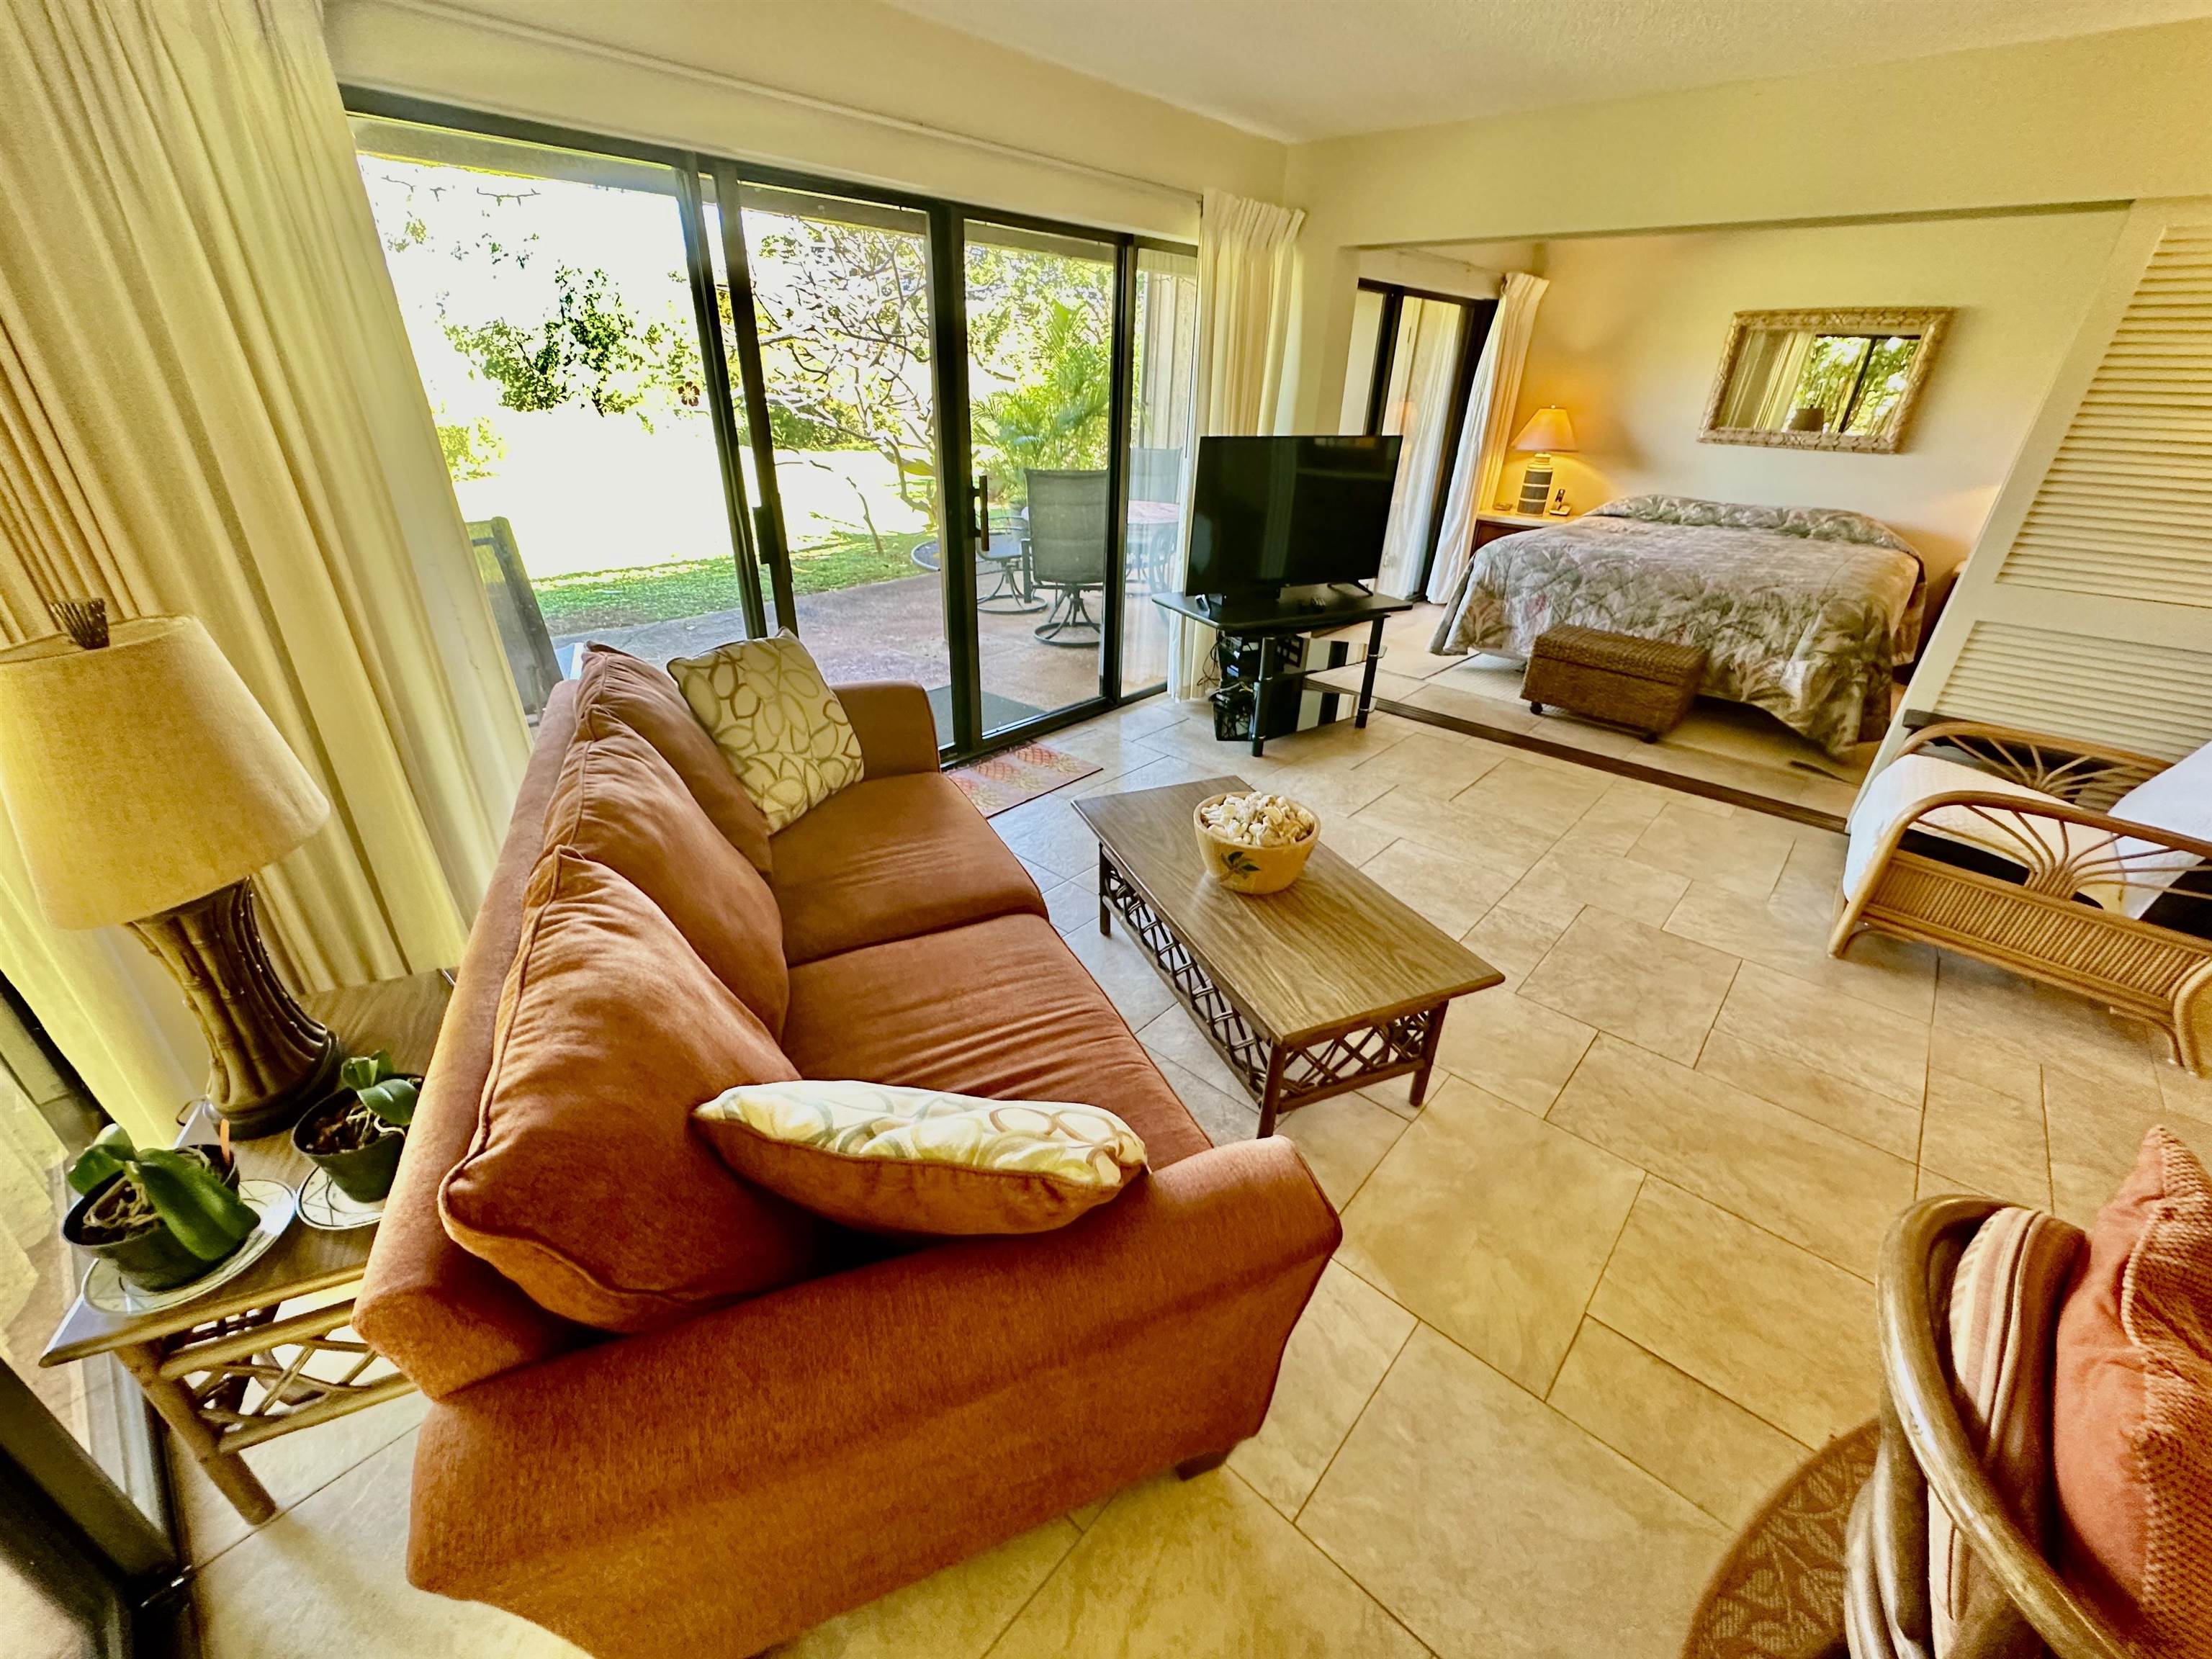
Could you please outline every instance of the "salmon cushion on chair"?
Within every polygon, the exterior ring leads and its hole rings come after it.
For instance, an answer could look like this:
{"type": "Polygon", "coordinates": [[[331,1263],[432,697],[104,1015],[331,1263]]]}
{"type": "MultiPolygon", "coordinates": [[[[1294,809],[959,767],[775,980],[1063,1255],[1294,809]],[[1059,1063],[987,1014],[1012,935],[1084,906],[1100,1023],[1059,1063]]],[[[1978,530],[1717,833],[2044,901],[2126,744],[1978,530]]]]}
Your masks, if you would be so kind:
{"type": "Polygon", "coordinates": [[[2152,1128],[2143,1140],[2136,1168],[2092,1227],[2087,1258],[2059,1315],[2052,1434],[2053,1464],[2063,1528],[2063,1568],[2068,1578],[2147,1655],[2203,1659],[2212,1655],[2212,1183],[2195,1156],[2165,1128],[2152,1128]]]}

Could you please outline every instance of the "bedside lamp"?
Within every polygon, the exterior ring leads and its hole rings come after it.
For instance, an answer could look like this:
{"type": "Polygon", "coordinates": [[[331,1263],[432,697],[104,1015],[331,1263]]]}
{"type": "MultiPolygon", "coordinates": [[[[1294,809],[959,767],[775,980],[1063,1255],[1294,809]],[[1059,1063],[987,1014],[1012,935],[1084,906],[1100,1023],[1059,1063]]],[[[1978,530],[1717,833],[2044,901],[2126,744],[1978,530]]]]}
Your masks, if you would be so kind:
{"type": "Polygon", "coordinates": [[[1519,452],[1535,452],[1523,475],[1517,510],[1525,514],[1540,514],[1546,512],[1552,487],[1554,469],[1553,454],[1577,451],[1573,426],[1565,410],[1556,406],[1546,406],[1534,413],[1516,437],[1512,447],[1519,452]]]}
{"type": "Polygon", "coordinates": [[[54,607],[69,631],[0,653],[0,786],[41,910],[56,926],[78,930],[127,923],[175,977],[198,1018],[213,1057],[209,1100],[241,1139],[281,1131],[332,1086],[342,1052],[331,1033],[301,1008],[275,973],[258,934],[249,875],[302,844],[329,817],[328,801],[196,618],[153,616],[107,626],[103,601],[54,607]]]}

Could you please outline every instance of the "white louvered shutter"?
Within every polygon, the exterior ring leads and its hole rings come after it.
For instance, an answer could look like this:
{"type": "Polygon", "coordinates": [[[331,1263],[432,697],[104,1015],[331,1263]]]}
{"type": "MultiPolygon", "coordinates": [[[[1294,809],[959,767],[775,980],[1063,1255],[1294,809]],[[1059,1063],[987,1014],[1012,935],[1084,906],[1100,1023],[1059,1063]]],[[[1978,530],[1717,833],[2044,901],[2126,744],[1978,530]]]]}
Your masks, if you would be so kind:
{"type": "Polygon", "coordinates": [[[2138,203],[2121,232],[2106,280],[1925,652],[1884,754],[1893,753],[1907,722],[1933,715],[1977,719],[2174,759],[2212,739],[2212,201],[2138,203]]]}

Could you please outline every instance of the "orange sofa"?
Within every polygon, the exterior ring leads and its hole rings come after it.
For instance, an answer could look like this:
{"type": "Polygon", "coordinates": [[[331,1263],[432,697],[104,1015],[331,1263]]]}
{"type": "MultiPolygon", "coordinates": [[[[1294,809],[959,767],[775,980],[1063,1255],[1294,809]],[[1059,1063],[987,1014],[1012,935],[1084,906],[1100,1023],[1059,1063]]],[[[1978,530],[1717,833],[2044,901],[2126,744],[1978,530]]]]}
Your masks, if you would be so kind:
{"type": "Polygon", "coordinates": [[[1292,1144],[1279,1138],[1214,1148],[1052,927],[1033,881],[938,767],[933,719],[919,687],[883,684],[838,688],[864,749],[866,776],[771,839],[675,721],[672,682],[626,657],[599,688],[596,720],[622,718],[659,747],[720,830],[769,870],[790,981],[781,1048],[802,1076],[863,1078],[1005,1097],[1073,1098],[1110,1107],[1146,1139],[1151,1172],[1118,1199],[1057,1232],[854,1249],[835,1269],[640,1334],[613,1336],[550,1314],[447,1234],[439,1188],[470,1152],[493,1056],[493,1030],[557,775],[577,727],[577,687],[564,684],[548,707],[499,865],[473,930],[354,1322],[433,1399],[416,1455],[408,1576],[420,1588],[507,1607],[598,1655],[749,1654],[1164,1468],[1210,1467],[1264,1419],[1285,1342],[1340,1234],[1335,1216],[1292,1144]]]}

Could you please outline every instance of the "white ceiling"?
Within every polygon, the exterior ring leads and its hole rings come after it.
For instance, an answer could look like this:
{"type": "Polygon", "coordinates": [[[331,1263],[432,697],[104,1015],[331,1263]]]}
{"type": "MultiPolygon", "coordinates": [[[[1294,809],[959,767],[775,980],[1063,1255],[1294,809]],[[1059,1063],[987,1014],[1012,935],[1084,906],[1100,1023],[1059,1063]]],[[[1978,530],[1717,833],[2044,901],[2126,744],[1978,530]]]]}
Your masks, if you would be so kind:
{"type": "Polygon", "coordinates": [[[2212,14],[2212,0],[890,0],[905,11],[1267,137],[1297,142],[1819,70],[1844,70],[1979,46],[2087,33],[2212,14]]]}

